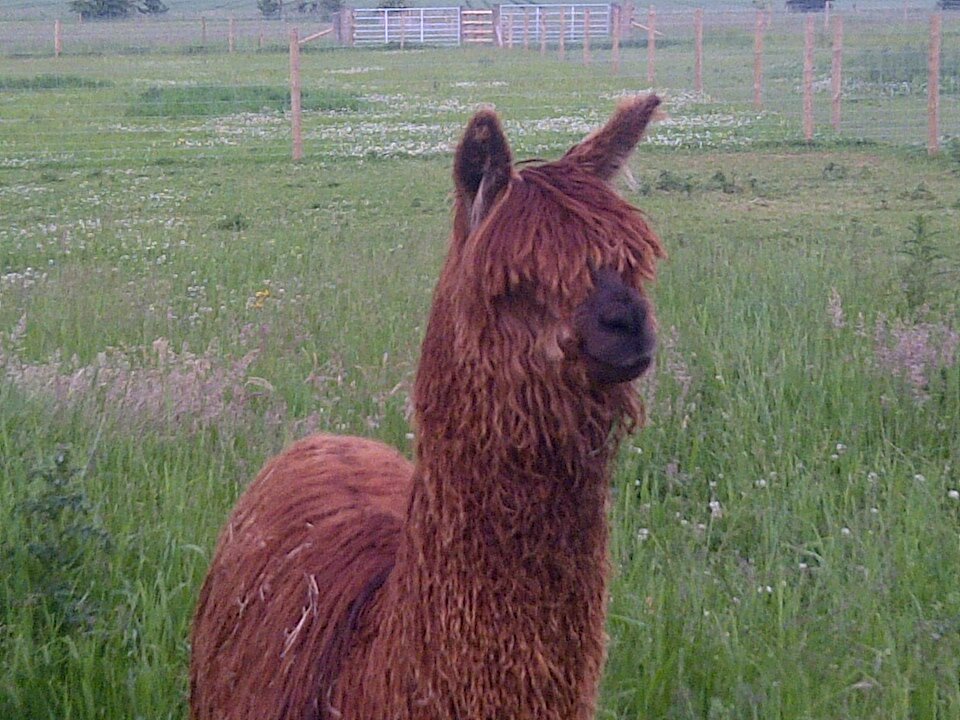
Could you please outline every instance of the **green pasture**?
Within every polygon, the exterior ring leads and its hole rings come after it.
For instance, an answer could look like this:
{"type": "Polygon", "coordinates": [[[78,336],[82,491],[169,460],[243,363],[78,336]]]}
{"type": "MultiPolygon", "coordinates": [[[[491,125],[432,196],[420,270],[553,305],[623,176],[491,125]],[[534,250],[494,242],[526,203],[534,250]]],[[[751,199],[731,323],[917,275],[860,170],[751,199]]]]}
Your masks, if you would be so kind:
{"type": "MultiPolygon", "coordinates": [[[[284,53],[215,53],[3,58],[0,69],[0,719],[185,719],[190,615],[220,527],[238,493],[266,459],[296,437],[317,430],[367,435],[410,450],[405,404],[449,223],[451,147],[479,102],[498,106],[519,158],[556,156],[606,118],[619,95],[646,88],[641,47],[630,47],[620,76],[610,73],[608,49],[598,48],[591,67],[530,52],[310,50],[303,55],[306,161],[291,164],[284,53]]],[[[923,110],[892,143],[851,103],[848,134],[819,130],[814,144],[800,143],[796,116],[786,111],[800,59],[793,46],[776,55],[782,84],[763,113],[734,91],[751,72],[749,41],[735,69],[708,71],[708,97],[693,94],[683,55],[665,63],[657,82],[670,114],[639,149],[620,188],[648,214],[670,254],[652,291],[661,325],[657,369],[641,383],[650,423],[625,443],[612,481],[613,582],[601,719],[954,720],[960,717],[960,327],[960,147],[947,136],[939,157],[926,156],[923,110]]],[[[924,103],[920,80],[909,78],[901,95],[865,83],[861,103],[903,120],[924,103]]]]}

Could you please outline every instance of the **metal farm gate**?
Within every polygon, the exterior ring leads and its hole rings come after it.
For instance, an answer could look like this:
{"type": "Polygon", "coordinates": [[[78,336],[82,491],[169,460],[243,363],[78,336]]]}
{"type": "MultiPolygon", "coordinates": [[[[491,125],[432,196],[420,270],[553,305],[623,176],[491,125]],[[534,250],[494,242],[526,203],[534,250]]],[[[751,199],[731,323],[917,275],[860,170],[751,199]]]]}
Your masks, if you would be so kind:
{"type": "Polygon", "coordinates": [[[611,4],[558,4],[556,5],[500,5],[500,21],[501,39],[511,38],[511,44],[519,44],[522,40],[538,44],[543,36],[551,44],[557,44],[562,34],[566,43],[581,43],[585,36],[585,28],[589,27],[589,36],[594,39],[609,37],[612,33],[612,19],[611,4]],[[585,23],[589,20],[589,26],[585,23]]]}
{"type": "Polygon", "coordinates": [[[354,45],[411,44],[425,44],[441,46],[457,46],[461,44],[460,7],[437,7],[438,8],[394,9],[382,8],[353,10],[352,26],[353,30],[352,41],[354,45]]]}
{"type": "Polygon", "coordinates": [[[574,43],[583,42],[586,28],[591,38],[609,37],[612,31],[611,4],[563,4],[559,5],[502,5],[491,10],[475,10],[457,7],[413,8],[384,8],[347,10],[350,16],[346,24],[350,28],[346,42],[355,45],[413,44],[443,46],[457,46],[467,44],[483,44],[496,45],[540,42],[543,37],[550,44],[558,43],[562,34],[564,42],[574,43]]]}

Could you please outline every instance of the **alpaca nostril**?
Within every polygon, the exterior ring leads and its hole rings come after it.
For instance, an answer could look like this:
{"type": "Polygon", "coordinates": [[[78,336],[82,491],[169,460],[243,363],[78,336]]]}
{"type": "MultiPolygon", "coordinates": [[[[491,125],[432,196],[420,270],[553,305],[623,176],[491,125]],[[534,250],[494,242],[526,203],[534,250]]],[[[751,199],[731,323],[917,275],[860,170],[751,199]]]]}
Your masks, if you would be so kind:
{"type": "Polygon", "coordinates": [[[599,314],[599,324],[605,330],[614,334],[623,335],[635,335],[642,331],[643,319],[643,313],[639,304],[631,303],[618,303],[602,308],[599,314]]]}

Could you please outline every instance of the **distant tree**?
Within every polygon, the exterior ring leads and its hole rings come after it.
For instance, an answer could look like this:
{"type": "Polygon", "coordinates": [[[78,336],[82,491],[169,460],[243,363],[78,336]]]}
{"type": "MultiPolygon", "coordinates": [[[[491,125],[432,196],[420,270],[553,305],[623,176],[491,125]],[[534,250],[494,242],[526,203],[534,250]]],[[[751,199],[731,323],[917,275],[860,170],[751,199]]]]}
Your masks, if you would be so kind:
{"type": "Polygon", "coordinates": [[[410,7],[409,3],[405,0],[381,0],[378,4],[378,8],[399,9],[410,7]]]}
{"type": "Polygon", "coordinates": [[[817,12],[825,10],[827,0],[786,0],[786,5],[787,9],[793,12],[817,12]]]}
{"type": "Polygon", "coordinates": [[[159,15],[168,11],[168,6],[161,0],[141,0],[141,4],[137,6],[137,9],[140,13],[154,15],[159,15]]]}
{"type": "Polygon", "coordinates": [[[262,15],[269,18],[280,16],[281,6],[279,0],[258,0],[257,5],[262,15]]]}
{"type": "Polygon", "coordinates": [[[343,0],[320,0],[319,2],[322,13],[328,19],[341,11],[344,6],[343,0]]]}
{"type": "Polygon", "coordinates": [[[79,13],[83,19],[95,18],[117,18],[126,17],[134,6],[134,0],[71,0],[69,6],[73,12],[79,13]]]}
{"type": "Polygon", "coordinates": [[[299,13],[319,15],[323,19],[328,20],[342,9],[343,5],[343,0],[297,0],[296,5],[296,9],[299,13]]]}

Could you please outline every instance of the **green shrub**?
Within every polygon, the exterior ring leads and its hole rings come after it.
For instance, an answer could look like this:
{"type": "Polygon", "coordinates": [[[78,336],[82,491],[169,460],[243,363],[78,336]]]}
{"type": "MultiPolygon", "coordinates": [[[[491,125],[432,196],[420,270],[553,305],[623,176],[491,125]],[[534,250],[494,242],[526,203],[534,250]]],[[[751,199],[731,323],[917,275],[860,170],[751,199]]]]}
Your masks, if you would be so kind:
{"type": "Polygon", "coordinates": [[[110,87],[114,84],[109,81],[92,79],[71,75],[42,74],[30,77],[6,77],[0,76],[0,91],[8,91],[25,90],[23,91],[74,89],[90,89],[110,87]]]}
{"type": "MultiPolygon", "coordinates": [[[[265,86],[196,85],[192,86],[152,87],[142,92],[128,111],[128,115],[142,117],[180,117],[229,115],[234,113],[270,111],[281,112],[290,108],[290,92],[284,88],[265,86]]],[[[337,90],[318,90],[302,93],[301,103],[304,110],[359,110],[361,104],[358,97],[350,93],[337,90]]]]}

